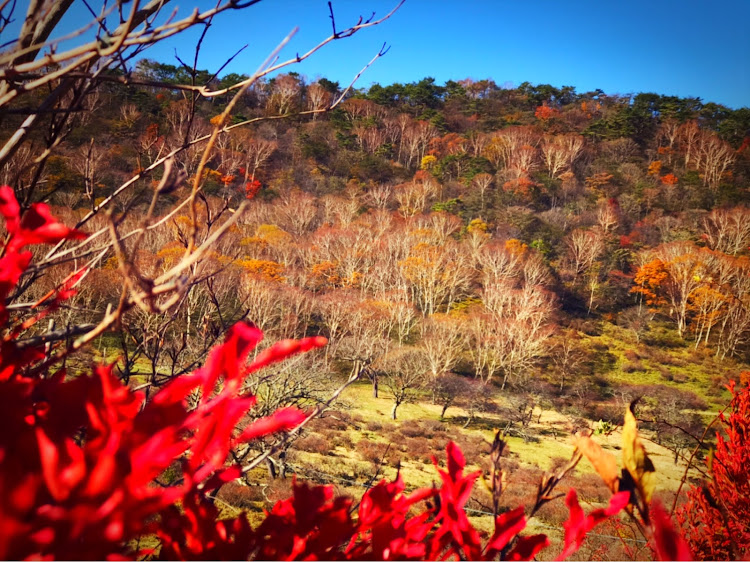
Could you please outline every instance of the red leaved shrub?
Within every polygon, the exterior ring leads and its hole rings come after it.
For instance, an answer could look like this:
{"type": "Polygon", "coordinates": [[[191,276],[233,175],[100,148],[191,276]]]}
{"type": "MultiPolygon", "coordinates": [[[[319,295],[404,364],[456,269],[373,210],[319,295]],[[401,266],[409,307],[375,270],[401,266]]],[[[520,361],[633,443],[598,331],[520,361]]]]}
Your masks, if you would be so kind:
{"type": "Polygon", "coordinates": [[[728,414],[722,413],[720,417],[723,433],[717,433],[716,451],[707,461],[711,479],[701,486],[693,486],[688,493],[688,501],[677,511],[677,517],[683,526],[685,537],[696,557],[709,560],[730,559],[747,559],[750,553],[750,386],[736,392],[734,383],[730,383],[729,388],[733,395],[728,414]]]}

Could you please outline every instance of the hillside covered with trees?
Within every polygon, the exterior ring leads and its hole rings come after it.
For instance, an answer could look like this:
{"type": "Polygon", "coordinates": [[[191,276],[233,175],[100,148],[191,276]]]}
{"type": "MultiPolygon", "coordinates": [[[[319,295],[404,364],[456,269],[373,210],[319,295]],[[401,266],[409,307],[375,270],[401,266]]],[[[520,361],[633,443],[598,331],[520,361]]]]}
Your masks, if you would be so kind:
{"type": "MultiPolygon", "coordinates": [[[[502,89],[490,80],[451,82],[441,86],[428,78],[413,84],[376,85],[351,94],[332,112],[305,114],[327,107],[342,89],[324,78],[312,83],[291,72],[254,85],[231,111],[231,123],[258,122],[220,135],[204,169],[198,228],[209,233],[216,220],[249,199],[247,211],[210,257],[213,269],[177,314],[159,320],[133,317],[118,340],[126,356],[123,373],[156,378],[189,367],[231,320],[244,314],[266,332],[280,338],[322,334],[332,340],[322,370],[361,373],[391,385],[434,385],[449,373],[462,374],[462,380],[538,391],[567,401],[586,396],[592,384],[579,364],[590,362],[589,375],[596,376],[610,358],[586,358],[578,343],[611,327],[634,344],[694,349],[698,357],[747,362],[750,331],[750,214],[748,196],[750,110],[650,94],[622,97],[544,85],[502,89]],[[412,362],[416,373],[397,384],[392,375],[412,362]]],[[[57,154],[49,159],[36,195],[52,203],[69,222],[78,223],[136,173],[135,189],[115,202],[124,222],[136,225],[148,211],[163,220],[165,229],[144,235],[133,251],[138,269],[151,275],[168,269],[189,244],[189,214],[171,209],[172,193],[149,209],[152,191],[161,178],[148,172],[166,153],[209,133],[228,99],[194,100],[183,91],[119,84],[115,74],[88,102],[95,108],[74,124],[57,154]]],[[[79,295],[81,309],[103,311],[118,300],[116,256],[100,255],[90,288],[79,295]]],[[[211,75],[142,59],[132,82],[182,83],[206,81],[211,75]]],[[[29,181],[24,163],[45,140],[40,137],[4,168],[4,183],[20,186],[29,181]]],[[[203,150],[190,148],[177,156],[173,168],[191,183],[203,150]]],[[[90,315],[71,310],[60,325],[91,321],[90,315]]],[[[214,85],[219,90],[248,77],[229,74],[214,85]]],[[[643,362],[633,357],[625,370],[640,372],[643,362]]],[[[13,131],[22,118],[7,117],[3,127],[13,131]]],[[[667,370],[662,378],[679,388],[667,370]]]]}

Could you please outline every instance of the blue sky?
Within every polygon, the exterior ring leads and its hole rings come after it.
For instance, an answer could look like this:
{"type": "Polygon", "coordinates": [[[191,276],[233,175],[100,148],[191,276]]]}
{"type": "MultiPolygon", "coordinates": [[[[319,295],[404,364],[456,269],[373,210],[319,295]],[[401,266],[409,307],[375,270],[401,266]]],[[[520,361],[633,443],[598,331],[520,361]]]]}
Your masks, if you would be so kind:
{"type": "MultiPolygon", "coordinates": [[[[432,75],[440,84],[449,79],[492,78],[499,84],[528,82],[575,86],[579,93],[600,88],[609,94],[651,91],[668,95],[693,96],[735,107],[750,106],[750,0],[683,0],[679,1],[643,0],[555,0],[408,0],[388,22],[329,45],[294,70],[311,78],[323,76],[346,85],[386,41],[392,49],[357,82],[360,88],[374,83],[411,82],[432,75]]],[[[278,42],[297,24],[301,29],[282,54],[283,59],[305,51],[331,33],[326,0],[266,0],[243,11],[220,15],[207,35],[198,66],[216,71],[231,54],[248,42],[249,46],[224,71],[251,74],[278,42]]],[[[354,22],[359,14],[385,15],[398,0],[334,0],[339,29],[354,22]]],[[[192,61],[198,31],[172,39],[147,51],[147,57],[175,64],[175,49],[182,59],[192,61]]],[[[213,7],[213,2],[172,1],[184,15],[194,6],[213,7]]],[[[66,26],[82,21],[80,7],[69,16],[66,26]]]]}

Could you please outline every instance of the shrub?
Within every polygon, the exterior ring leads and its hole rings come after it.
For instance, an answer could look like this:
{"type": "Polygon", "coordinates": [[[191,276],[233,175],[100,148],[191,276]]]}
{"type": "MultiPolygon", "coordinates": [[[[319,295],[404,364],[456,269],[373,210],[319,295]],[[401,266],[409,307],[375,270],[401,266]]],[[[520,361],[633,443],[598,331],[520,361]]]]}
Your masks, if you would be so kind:
{"type": "Polygon", "coordinates": [[[424,420],[420,423],[430,435],[430,437],[433,437],[435,433],[442,433],[447,431],[447,426],[443,422],[436,420],[424,420]]]}
{"type": "Polygon", "coordinates": [[[341,447],[347,449],[353,448],[353,442],[350,436],[346,433],[342,433],[333,438],[331,445],[335,447],[341,447]]]}
{"type": "Polygon", "coordinates": [[[665,367],[661,366],[658,369],[659,374],[662,379],[668,381],[672,381],[674,380],[674,376],[671,370],[665,367]]]}
{"type": "Polygon", "coordinates": [[[302,438],[299,439],[294,442],[294,447],[299,450],[309,452],[321,454],[327,454],[330,450],[330,445],[328,440],[317,434],[311,433],[302,438]]]}
{"type": "Polygon", "coordinates": [[[620,369],[625,373],[631,373],[639,371],[645,371],[646,369],[644,365],[638,360],[633,360],[635,361],[630,361],[624,364],[620,369]]]}
{"type": "Polygon", "coordinates": [[[226,483],[217,493],[218,498],[232,506],[240,508],[248,508],[253,507],[256,503],[266,501],[259,486],[248,486],[236,481],[226,483]]]}
{"type": "Polygon", "coordinates": [[[342,412],[331,412],[317,419],[314,425],[315,429],[331,431],[346,431],[349,427],[348,418],[341,416],[342,412]]]}
{"type": "Polygon", "coordinates": [[[416,420],[407,420],[402,422],[398,430],[403,436],[413,438],[418,437],[427,438],[427,433],[422,425],[416,420]]]}
{"type": "Polygon", "coordinates": [[[356,449],[360,457],[376,465],[382,462],[387,464],[389,459],[393,457],[393,448],[382,442],[375,442],[368,439],[362,439],[356,444],[356,449]],[[388,457],[385,456],[388,451],[388,457]]]}
{"type": "Polygon", "coordinates": [[[750,386],[737,391],[731,382],[729,388],[733,395],[728,414],[720,413],[721,431],[716,433],[717,444],[714,455],[708,462],[709,479],[700,485],[691,487],[688,493],[688,500],[677,512],[677,518],[682,523],[686,538],[693,552],[699,559],[728,560],[746,559],[750,553],[750,501],[750,438],[750,386]]]}
{"type": "Polygon", "coordinates": [[[626,349],[623,354],[626,359],[632,362],[635,362],[642,358],[641,357],[637,351],[633,349],[626,349]]]}
{"type": "Polygon", "coordinates": [[[405,440],[401,446],[401,450],[407,460],[417,460],[428,463],[431,459],[438,451],[434,450],[429,441],[424,439],[412,439],[410,438],[405,440]]]}

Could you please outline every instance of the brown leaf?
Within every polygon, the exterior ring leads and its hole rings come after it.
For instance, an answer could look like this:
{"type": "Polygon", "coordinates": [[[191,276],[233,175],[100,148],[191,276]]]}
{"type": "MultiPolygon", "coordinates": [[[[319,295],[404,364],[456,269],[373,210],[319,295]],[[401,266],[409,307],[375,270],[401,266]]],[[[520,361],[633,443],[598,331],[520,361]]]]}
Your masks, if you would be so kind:
{"type": "Polygon", "coordinates": [[[574,440],[574,444],[578,449],[590,462],[612,492],[617,494],[619,487],[619,471],[615,457],[609,453],[605,452],[599,444],[595,443],[589,436],[578,435],[574,440]]]}
{"type": "Polygon", "coordinates": [[[635,400],[626,411],[623,429],[623,463],[641,492],[646,503],[650,502],[656,483],[655,468],[648,456],[638,434],[637,422],[633,413],[635,400]]]}

